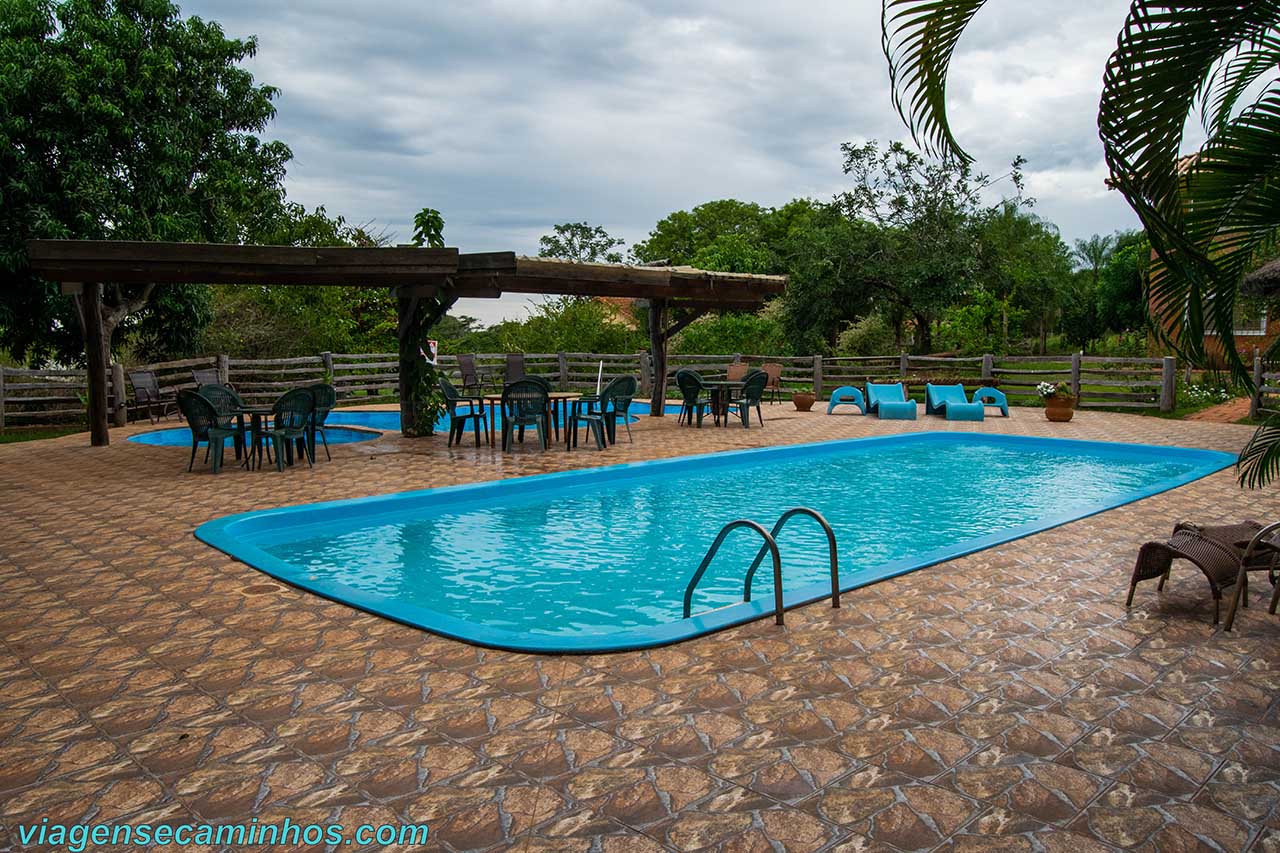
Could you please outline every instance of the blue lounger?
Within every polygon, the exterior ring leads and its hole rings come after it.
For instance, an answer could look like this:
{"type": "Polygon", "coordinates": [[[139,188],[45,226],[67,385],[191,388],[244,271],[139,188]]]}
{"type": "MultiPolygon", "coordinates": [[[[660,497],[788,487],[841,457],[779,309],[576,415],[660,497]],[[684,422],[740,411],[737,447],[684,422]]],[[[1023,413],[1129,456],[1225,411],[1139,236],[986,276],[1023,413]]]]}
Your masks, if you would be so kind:
{"type": "Polygon", "coordinates": [[[982,403],[986,407],[995,407],[999,409],[1004,417],[1009,417],[1009,409],[1006,395],[1002,392],[994,388],[988,387],[984,387],[976,390],[973,395],[973,403],[982,403]]]}
{"type": "Polygon", "coordinates": [[[847,405],[856,406],[861,414],[865,415],[867,411],[866,401],[861,391],[853,386],[841,386],[832,393],[828,403],[827,415],[831,414],[834,408],[839,405],[847,405]]]}
{"type": "Polygon", "coordinates": [[[970,402],[961,384],[949,385],[926,384],[926,414],[943,415],[949,420],[982,421],[985,416],[985,406],[979,402],[970,402]]]}
{"type": "Polygon", "coordinates": [[[867,414],[875,413],[881,419],[915,420],[917,416],[917,403],[907,399],[905,389],[902,383],[888,384],[867,383],[867,414]]]}

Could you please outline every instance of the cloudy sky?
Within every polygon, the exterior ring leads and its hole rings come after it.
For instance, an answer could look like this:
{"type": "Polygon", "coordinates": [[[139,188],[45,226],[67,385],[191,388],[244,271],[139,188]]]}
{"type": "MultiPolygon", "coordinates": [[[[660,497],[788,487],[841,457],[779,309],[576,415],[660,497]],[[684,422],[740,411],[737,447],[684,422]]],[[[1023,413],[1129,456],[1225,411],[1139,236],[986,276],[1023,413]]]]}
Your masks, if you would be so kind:
{"type": "MultiPolygon", "coordinates": [[[[880,38],[879,0],[760,2],[753,0],[601,0],[597,2],[390,0],[354,4],[351,0],[202,0],[183,4],[184,12],[219,21],[230,36],[257,35],[260,51],[250,65],[258,80],[282,89],[271,134],[287,142],[296,154],[287,179],[291,197],[408,239],[412,214],[427,205],[444,212],[446,241],[466,251],[511,250],[534,255],[539,237],[559,222],[587,220],[632,243],[643,238],[661,216],[724,196],[775,206],[799,195],[826,199],[842,188],[840,142],[907,137],[892,106],[880,38]]],[[[978,14],[951,69],[949,101],[953,127],[982,170],[999,175],[1015,155],[1027,156],[1028,193],[1038,199],[1036,213],[1056,223],[1067,240],[1137,224],[1123,200],[1103,186],[1105,171],[1095,123],[1102,68],[1123,22],[1128,0],[998,0],[978,14]]],[[[523,299],[467,300],[459,309],[489,322],[525,313],[523,299]]]]}

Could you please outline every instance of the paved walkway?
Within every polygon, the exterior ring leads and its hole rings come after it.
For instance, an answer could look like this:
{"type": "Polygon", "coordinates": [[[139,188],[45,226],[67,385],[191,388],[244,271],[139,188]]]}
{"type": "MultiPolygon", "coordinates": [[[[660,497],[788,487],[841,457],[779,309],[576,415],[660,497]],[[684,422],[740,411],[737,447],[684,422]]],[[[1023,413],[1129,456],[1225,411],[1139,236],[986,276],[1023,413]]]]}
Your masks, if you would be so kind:
{"type": "Polygon", "coordinates": [[[1230,636],[1211,627],[1208,589],[1198,571],[1180,565],[1164,594],[1145,584],[1130,612],[1122,604],[1136,546],[1182,519],[1280,518],[1280,493],[1240,491],[1229,471],[1100,515],[859,590],[837,611],[822,602],[790,612],[784,629],[766,620],[658,650],[582,657],[529,656],[475,648],[375,617],[280,584],[194,540],[191,529],[214,516],[257,508],[711,450],[935,428],[1239,449],[1250,428],[1083,411],[1068,425],[1050,425],[1036,409],[977,424],[800,415],[776,406],[763,430],[675,428],[674,418],[642,420],[634,441],[609,451],[500,452],[392,437],[333,449],[334,461],[284,472],[185,473],[187,451],[115,441],[110,448],[90,449],[83,435],[0,449],[0,850],[14,843],[15,826],[40,820],[168,823],[223,821],[429,822],[434,850],[1045,850],[1072,853],[1119,848],[1158,851],[1280,849],[1280,619],[1251,606],[1230,636]]]}
{"type": "Polygon", "coordinates": [[[1250,409],[1250,398],[1237,398],[1192,414],[1186,417],[1190,420],[1204,421],[1220,423],[1235,423],[1244,418],[1248,417],[1250,409]]]}

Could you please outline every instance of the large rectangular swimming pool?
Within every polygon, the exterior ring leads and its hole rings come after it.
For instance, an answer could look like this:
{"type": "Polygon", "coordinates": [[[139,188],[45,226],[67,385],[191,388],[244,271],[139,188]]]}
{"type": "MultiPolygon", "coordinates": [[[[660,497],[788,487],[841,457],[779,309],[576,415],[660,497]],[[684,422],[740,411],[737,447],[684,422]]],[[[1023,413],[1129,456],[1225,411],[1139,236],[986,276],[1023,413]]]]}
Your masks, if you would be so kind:
{"type": "MultiPolygon", "coordinates": [[[[772,579],[767,562],[755,579],[751,603],[743,603],[742,579],[762,540],[746,530],[732,533],[695,592],[691,618],[682,618],[684,587],[723,525],[737,518],[754,519],[768,529],[782,512],[794,506],[811,506],[828,519],[838,537],[841,587],[847,590],[1076,519],[1178,486],[1235,463],[1232,455],[1206,450],[929,431],[897,436],[718,453],[233,515],[209,522],[195,532],[200,539],[283,581],[391,618],[473,643],[527,651],[588,652],[661,645],[772,613],[772,579]]],[[[826,539],[816,523],[798,516],[779,534],[786,606],[814,600],[830,593],[826,539]]]]}

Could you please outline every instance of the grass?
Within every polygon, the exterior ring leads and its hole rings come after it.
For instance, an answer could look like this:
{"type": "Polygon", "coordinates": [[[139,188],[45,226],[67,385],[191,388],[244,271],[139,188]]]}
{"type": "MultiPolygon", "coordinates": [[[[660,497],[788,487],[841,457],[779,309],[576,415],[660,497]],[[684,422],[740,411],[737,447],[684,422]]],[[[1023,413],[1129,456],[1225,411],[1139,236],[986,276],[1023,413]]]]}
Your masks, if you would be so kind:
{"type": "Polygon", "coordinates": [[[21,442],[48,439],[85,431],[85,427],[78,425],[65,425],[67,426],[43,427],[27,427],[11,428],[0,432],[0,444],[21,442]]]}

